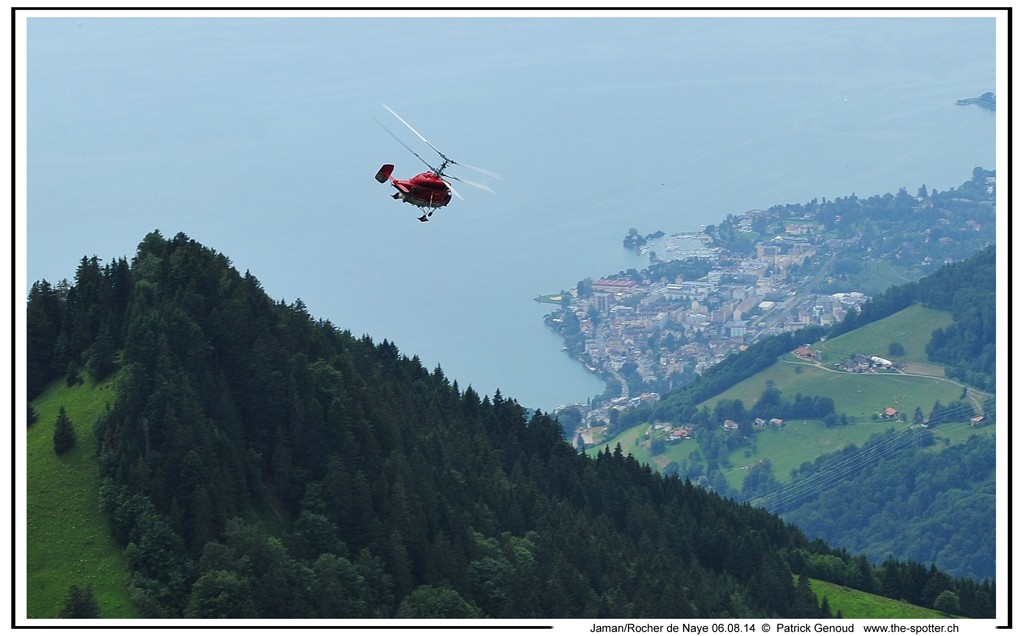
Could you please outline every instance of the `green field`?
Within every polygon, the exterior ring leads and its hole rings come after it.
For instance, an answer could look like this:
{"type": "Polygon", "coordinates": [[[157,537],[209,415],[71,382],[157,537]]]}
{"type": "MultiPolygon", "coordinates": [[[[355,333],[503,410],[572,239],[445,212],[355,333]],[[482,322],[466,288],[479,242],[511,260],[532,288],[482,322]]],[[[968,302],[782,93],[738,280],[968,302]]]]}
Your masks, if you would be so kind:
{"type": "Polygon", "coordinates": [[[913,619],[917,618],[934,619],[945,619],[950,617],[935,610],[880,596],[815,579],[809,579],[810,587],[820,602],[823,597],[827,597],[832,612],[840,611],[843,617],[849,619],[913,619]]]}
{"type": "Polygon", "coordinates": [[[823,352],[823,364],[829,364],[843,360],[853,353],[859,353],[870,356],[875,355],[897,362],[910,362],[934,364],[928,360],[925,348],[934,330],[944,328],[953,322],[951,312],[928,308],[915,304],[889,317],[867,325],[822,343],[815,343],[812,347],[823,352]],[[903,356],[893,356],[888,352],[889,343],[898,343],[906,350],[903,356]]]}
{"type": "MultiPolygon", "coordinates": [[[[761,460],[770,459],[775,477],[781,482],[789,481],[793,469],[822,455],[837,451],[851,444],[862,445],[873,434],[906,427],[906,423],[881,419],[878,414],[888,407],[893,407],[911,419],[917,407],[927,416],[936,401],[946,404],[960,399],[964,386],[945,378],[941,367],[928,363],[925,347],[932,332],[949,324],[952,320],[949,313],[914,305],[894,315],[825,342],[811,343],[822,356],[822,364],[805,361],[792,354],[783,355],[775,364],[698,405],[713,411],[719,399],[740,399],[747,408],[751,408],[771,381],[787,400],[796,395],[832,397],[837,414],[846,414],[853,424],[827,428],[821,420],[791,420],[781,429],[768,429],[756,432],[751,446],[733,451],[728,458],[731,466],[723,469],[728,485],[741,489],[747,469],[761,460]],[[892,371],[857,373],[838,372],[828,366],[849,357],[851,353],[874,355],[909,365],[911,373],[892,371]],[[889,356],[889,342],[898,342],[904,349],[904,356],[889,356]]],[[[624,452],[632,455],[639,461],[663,470],[672,460],[681,464],[699,447],[693,439],[667,446],[661,455],[651,456],[649,439],[659,435],[645,422],[589,450],[594,454],[609,445],[621,444],[624,452]]],[[[935,428],[933,433],[938,441],[960,442],[979,431],[955,423],[935,428]]],[[[983,398],[971,390],[972,397],[983,398]]]]}
{"type": "Polygon", "coordinates": [[[626,430],[615,437],[587,449],[587,454],[593,457],[609,446],[613,451],[616,444],[621,444],[623,453],[627,455],[633,455],[641,464],[648,464],[662,471],[670,463],[674,461],[682,465],[691,453],[700,451],[699,446],[695,440],[691,439],[667,445],[664,452],[657,456],[651,455],[650,437],[658,437],[660,433],[652,431],[650,423],[644,423],[626,430]]]}
{"type": "Polygon", "coordinates": [[[772,381],[785,398],[798,393],[807,396],[825,396],[833,398],[836,414],[844,413],[860,422],[870,421],[873,414],[877,414],[889,407],[911,414],[918,405],[926,415],[937,400],[946,403],[959,399],[963,390],[962,385],[941,378],[913,376],[893,372],[856,374],[839,372],[799,361],[787,354],[779,362],[698,405],[713,410],[718,401],[724,399],[740,399],[748,409],[755,403],[764,390],[768,381],[772,381]]]}
{"type": "Polygon", "coordinates": [[[98,510],[99,473],[95,451],[94,423],[106,404],[114,400],[113,382],[94,384],[90,382],[70,388],[61,380],[52,385],[32,403],[38,415],[36,423],[27,431],[27,617],[32,618],[58,617],[69,585],[92,586],[102,617],[139,617],[138,612],[129,599],[127,591],[128,574],[119,549],[112,538],[107,523],[98,510]],[[77,444],[72,450],[59,457],[54,453],[52,440],[55,422],[62,405],[75,429],[77,444]]]}

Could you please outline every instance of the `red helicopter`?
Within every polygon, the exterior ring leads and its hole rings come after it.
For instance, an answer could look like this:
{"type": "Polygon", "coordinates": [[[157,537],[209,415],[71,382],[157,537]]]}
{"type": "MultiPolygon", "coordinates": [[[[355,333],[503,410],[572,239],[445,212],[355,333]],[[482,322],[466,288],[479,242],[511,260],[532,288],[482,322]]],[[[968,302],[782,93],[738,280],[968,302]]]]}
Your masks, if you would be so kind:
{"type": "Polygon", "coordinates": [[[479,168],[456,162],[443,154],[407,122],[387,105],[382,105],[386,109],[440,156],[441,163],[435,168],[407,145],[379,121],[375,120],[386,131],[430,169],[407,180],[396,179],[391,176],[394,169],[394,164],[384,164],[376,174],[375,179],[382,184],[389,180],[397,192],[391,196],[395,199],[409,203],[419,208],[423,212],[418,221],[427,222],[436,209],[446,206],[451,200],[453,195],[462,200],[462,196],[451,186],[451,180],[493,192],[491,188],[483,184],[446,174],[444,171],[450,166],[460,166],[494,178],[501,179],[498,174],[479,168]]]}

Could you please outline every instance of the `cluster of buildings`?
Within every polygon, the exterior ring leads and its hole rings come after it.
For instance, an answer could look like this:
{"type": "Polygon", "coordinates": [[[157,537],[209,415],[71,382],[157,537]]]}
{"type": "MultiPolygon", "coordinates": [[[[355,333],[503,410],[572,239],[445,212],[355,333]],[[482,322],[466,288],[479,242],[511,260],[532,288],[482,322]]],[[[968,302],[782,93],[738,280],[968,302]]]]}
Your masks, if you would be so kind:
{"type": "MultiPolygon", "coordinates": [[[[593,281],[591,294],[584,296],[574,289],[567,306],[547,319],[557,331],[567,322],[576,322],[584,339],[583,351],[571,351],[594,371],[621,377],[637,373],[648,389],[666,391],[679,383],[689,374],[698,373],[736,351],[743,350],[764,334],[796,330],[812,325],[829,326],[844,319],[845,314],[869,299],[863,293],[810,294],[805,291],[812,279],[823,272],[807,272],[807,262],[821,249],[830,249],[829,243],[820,241],[819,227],[809,224],[790,224],[785,235],[756,245],[751,256],[741,257],[721,248],[708,248],[702,257],[711,260],[710,272],[698,279],[651,280],[648,269],[633,277],[622,275],[593,281]],[[577,319],[570,321],[566,311],[577,319]]],[[[738,221],[741,226],[750,220],[741,217],[738,221]]]]}
{"type": "MultiPolygon", "coordinates": [[[[680,249],[673,240],[661,241],[662,232],[642,237],[633,229],[624,244],[662,265],[599,279],[547,300],[563,306],[546,317],[547,324],[564,336],[567,352],[596,373],[618,382],[623,392],[578,405],[587,426],[616,422],[615,411],[626,411],[643,401],[683,385],[704,370],[769,335],[816,326],[827,328],[841,321],[871,298],[853,289],[839,293],[816,293],[824,288],[834,292],[845,276],[855,277],[860,260],[895,260],[908,267],[934,269],[934,260],[954,258],[946,252],[954,245],[983,245],[993,217],[994,176],[977,173],[956,198],[921,191],[910,206],[934,212],[906,221],[887,218],[896,203],[907,207],[906,192],[863,200],[852,197],[830,203],[780,206],[733,215],[699,232],[673,234],[671,239],[700,240],[704,249],[680,249]],[[703,258],[705,268],[665,260],[703,258]],[[854,227],[844,219],[852,214],[854,227]]],[[[856,355],[836,364],[838,370],[856,373],[884,372],[893,368],[893,362],[878,356],[856,355]]],[[[807,345],[792,352],[797,356],[816,363],[818,354],[807,345]]],[[[675,440],[684,439],[685,429],[651,432],[675,440]]],[[[777,418],[754,424],[774,428],[785,424],[777,418]]],[[[726,430],[739,423],[721,422],[726,430]]],[[[881,418],[900,417],[881,411],[881,418]]]]}
{"type": "Polygon", "coordinates": [[[862,373],[880,369],[892,369],[894,364],[892,361],[876,356],[869,356],[857,353],[836,364],[837,368],[846,372],[855,373],[862,373]]]}

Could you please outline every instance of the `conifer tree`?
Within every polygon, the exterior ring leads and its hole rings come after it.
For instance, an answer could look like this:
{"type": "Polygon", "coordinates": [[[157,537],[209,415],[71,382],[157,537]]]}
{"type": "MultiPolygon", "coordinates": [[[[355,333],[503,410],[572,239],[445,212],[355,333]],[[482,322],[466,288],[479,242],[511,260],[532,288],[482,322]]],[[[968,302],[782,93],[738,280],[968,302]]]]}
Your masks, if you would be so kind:
{"type": "Polygon", "coordinates": [[[71,585],[64,600],[64,604],[60,614],[60,618],[100,618],[100,612],[98,604],[94,596],[91,585],[83,589],[75,585],[71,585]]]}
{"type": "Polygon", "coordinates": [[[63,406],[61,406],[57,420],[53,437],[53,444],[55,453],[59,455],[64,453],[73,448],[76,442],[75,432],[63,406]]]}
{"type": "MultiPolygon", "coordinates": [[[[821,606],[821,616],[824,618],[831,618],[833,617],[827,595],[822,597],[821,606]]],[[[837,612],[834,618],[841,618],[841,612],[837,612]]]]}

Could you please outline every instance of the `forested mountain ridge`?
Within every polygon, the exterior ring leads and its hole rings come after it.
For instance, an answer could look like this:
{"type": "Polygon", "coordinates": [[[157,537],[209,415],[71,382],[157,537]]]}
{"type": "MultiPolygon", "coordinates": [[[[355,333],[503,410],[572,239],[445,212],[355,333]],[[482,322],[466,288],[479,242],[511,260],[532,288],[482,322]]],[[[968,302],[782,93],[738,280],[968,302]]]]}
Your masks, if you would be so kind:
{"type": "MultiPolygon", "coordinates": [[[[819,536],[833,545],[860,546],[873,563],[881,563],[887,556],[898,554],[925,563],[934,563],[945,572],[957,576],[993,577],[996,569],[996,503],[995,435],[976,435],[964,443],[936,449],[920,446],[932,443],[932,432],[918,429],[904,434],[919,436],[920,442],[887,452],[882,439],[861,449],[849,448],[843,452],[821,458],[820,466],[808,466],[808,475],[841,470],[852,461],[862,461],[864,473],[855,480],[842,481],[829,488],[807,488],[809,501],[793,506],[783,516],[811,536],[819,536]],[[877,453],[881,460],[862,459],[871,452],[877,453]],[[859,496],[863,492],[872,493],[869,497],[859,496]]],[[[800,481],[794,480],[790,490],[800,490],[800,481]]]]}
{"type": "MultiPolygon", "coordinates": [[[[846,585],[879,592],[886,577],[916,574],[924,567],[901,561],[876,569],[865,559],[810,540],[779,518],[651,471],[617,449],[590,460],[563,442],[560,425],[546,414],[529,412],[499,393],[484,397],[448,381],[439,367],[431,372],[386,341],[375,343],[310,317],[302,303],[272,302],[253,276],[239,274],[225,257],[180,234],[169,240],[154,232],[143,240],[130,264],[124,258],[105,266],[84,257],[71,284],[33,284],[28,307],[28,373],[30,398],[51,382],[117,375],[116,399],[95,425],[95,443],[103,481],[99,500],[132,572],[131,596],[145,616],[224,617],[350,617],[819,616],[826,612],[793,574],[816,575],[840,571],[846,585]]],[[[965,616],[992,616],[994,587],[925,571],[926,579],[958,595],[965,616]]]]}

